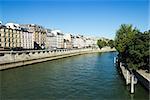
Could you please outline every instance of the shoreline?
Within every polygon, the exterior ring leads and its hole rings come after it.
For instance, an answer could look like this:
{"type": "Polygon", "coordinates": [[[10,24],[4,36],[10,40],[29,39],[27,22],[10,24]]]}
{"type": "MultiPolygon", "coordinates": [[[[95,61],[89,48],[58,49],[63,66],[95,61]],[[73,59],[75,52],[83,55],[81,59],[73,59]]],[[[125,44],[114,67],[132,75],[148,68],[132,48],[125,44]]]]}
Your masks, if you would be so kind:
{"type": "Polygon", "coordinates": [[[68,50],[64,51],[65,50],[60,51],[62,50],[47,52],[34,52],[33,54],[33,52],[18,54],[20,53],[12,54],[7,54],[2,58],[3,60],[3,62],[0,58],[0,71],[3,70],[9,69],[12,68],[21,67],[25,67],[25,65],[29,65],[37,63],[39,63],[47,61],[59,59],[73,56],[85,54],[92,53],[102,52],[106,52],[117,51],[113,48],[112,50],[110,47],[105,47],[101,49],[94,49],[90,48],[84,49],[68,50]]]}
{"type": "Polygon", "coordinates": [[[132,70],[132,71],[130,74],[131,69],[130,71],[127,67],[126,69],[125,66],[123,66],[121,62],[116,62],[117,66],[119,69],[121,73],[121,77],[122,75],[125,80],[125,84],[127,85],[131,85],[132,83],[132,74],[134,77],[133,85],[134,84],[140,83],[145,89],[149,91],[150,89],[150,84],[149,86],[150,82],[150,78],[149,77],[150,73],[147,73],[143,70],[132,70]]]}

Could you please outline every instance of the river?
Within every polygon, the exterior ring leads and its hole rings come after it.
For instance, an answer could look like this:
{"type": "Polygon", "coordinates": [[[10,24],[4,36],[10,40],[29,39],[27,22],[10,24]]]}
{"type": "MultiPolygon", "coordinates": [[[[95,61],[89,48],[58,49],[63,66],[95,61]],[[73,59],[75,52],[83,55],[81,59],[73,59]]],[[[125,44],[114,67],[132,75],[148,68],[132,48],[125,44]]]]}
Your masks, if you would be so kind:
{"type": "Polygon", "coordinates": [[[108,53],[97,53],[80,55],[61,59],[30,65],[2,71],[0,71],[1,90],[0,91],[1,100],[57,100],[148,100],[149,98],[148,91],[147,91],[139,84],[136,85],[135,90],[135,94],[130,94],[129,89],[129,87],[125,86],[125,82],[118,72],[113,60],[116,55],[116,52],[112,52],[108,53]]]}

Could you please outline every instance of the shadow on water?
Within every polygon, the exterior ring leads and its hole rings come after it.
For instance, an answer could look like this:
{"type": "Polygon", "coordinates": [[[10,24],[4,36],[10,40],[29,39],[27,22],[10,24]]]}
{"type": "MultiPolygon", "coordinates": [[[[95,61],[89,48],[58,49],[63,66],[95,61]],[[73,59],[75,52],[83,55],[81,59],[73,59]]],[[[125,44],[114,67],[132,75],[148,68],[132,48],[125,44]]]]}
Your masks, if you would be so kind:
{"type": "Polygon", "coordinates": [[[117,54],[115,52],[112,52],[108,53],[98,53],[88,54],[71,57],[56,60],[35,64],[26,66],[8,70],[0,71],[1,79],[1,94],[2,100],[7,100],[11,99],[18,100],[40,100],[58,100],[62,99],[67,100],[123,100],[148,100],[148,92],[142,87],[138,84],[136,87],[136,91],[134,95],[131,95],[129,91],[129,87],[125,86],[125,83],[122,78],[119,74],[114,64],[114,58],[117,54]]]}

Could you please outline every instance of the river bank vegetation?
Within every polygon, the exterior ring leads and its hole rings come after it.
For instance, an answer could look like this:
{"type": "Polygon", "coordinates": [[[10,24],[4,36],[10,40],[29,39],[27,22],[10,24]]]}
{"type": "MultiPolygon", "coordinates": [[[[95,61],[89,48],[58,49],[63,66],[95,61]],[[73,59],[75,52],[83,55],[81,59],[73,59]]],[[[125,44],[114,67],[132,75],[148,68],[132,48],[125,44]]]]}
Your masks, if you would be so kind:
{"type": "Polygon", "coordinates": [[[97,41],[97,45],[98,45],[100,49],[106,46],[108,46],[112,48],[114,47],[114,40],[105,39],[105,40],[100,39],[97,41]]]}
{"type": "Polygon", "coordinates": [[[117,30],[114,42],[114,45],[119,54],[118,53],[119,60],[120,60],[125,63],[128,68],[133,69],[141,69],[148,70],[149,73],[150,69],[149,60],[150,54],[149,50],[150,46],[150,30],[144,32],[140,32],[138,29],[133,27],[132,25],[122,24],[118,30],[117,30]]]}

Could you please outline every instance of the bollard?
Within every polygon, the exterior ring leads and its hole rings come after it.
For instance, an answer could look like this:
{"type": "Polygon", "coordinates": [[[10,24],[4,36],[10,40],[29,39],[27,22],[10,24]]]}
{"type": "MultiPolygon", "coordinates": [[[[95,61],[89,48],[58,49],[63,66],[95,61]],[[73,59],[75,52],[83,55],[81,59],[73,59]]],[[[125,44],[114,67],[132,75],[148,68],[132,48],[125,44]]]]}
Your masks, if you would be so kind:
{"type": "Polygon", "coordinates": [[[131,78],[131,93],[134,93],[134,75],[132,73],[131,78]]]}
{"type": "Polygon", "coordinates": [[[126,77],[126,85],[130,84],[129,83],[129,77],[130,79],[129,75],[129,71],[127,69],[126,74],[127,74],[126,77]]]}

